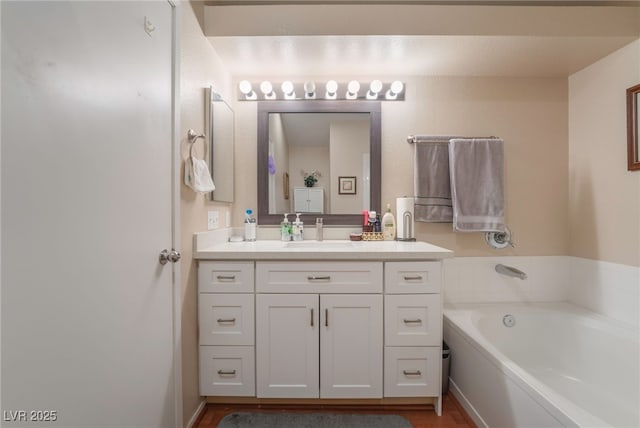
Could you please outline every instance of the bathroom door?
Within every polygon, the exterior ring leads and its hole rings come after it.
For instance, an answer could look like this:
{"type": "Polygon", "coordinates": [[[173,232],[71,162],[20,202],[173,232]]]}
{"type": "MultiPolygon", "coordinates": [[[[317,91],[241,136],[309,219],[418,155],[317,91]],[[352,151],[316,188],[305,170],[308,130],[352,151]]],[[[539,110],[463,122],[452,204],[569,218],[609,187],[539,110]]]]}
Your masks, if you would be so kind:
{"type": "Polygon", "coordinates": [[[175,9],[165,1],[18,2],[3,1],[0,6],[2,38],[1,248],[2,262],[2,396],[3,426],[118,427],[165,427],[181,425],[179,372],[180,362],[173,335],[179,330],[173,264],[158,264],[160,250],[172,247],[172,187],[177,183],[173,169],[173,48],[175,9]]]}

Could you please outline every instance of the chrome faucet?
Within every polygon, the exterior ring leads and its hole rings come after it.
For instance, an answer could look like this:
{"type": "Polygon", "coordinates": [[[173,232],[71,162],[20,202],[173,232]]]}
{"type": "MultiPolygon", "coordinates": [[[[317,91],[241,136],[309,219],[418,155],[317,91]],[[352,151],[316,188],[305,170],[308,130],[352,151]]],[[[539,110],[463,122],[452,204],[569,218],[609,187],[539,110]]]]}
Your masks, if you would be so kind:
{"type": "Polygon", "coordinates": [[[497,264],[495,267],[495,271],[501,274],[523,280],[527,279],[527,274],[518,269],[508,266],[501,264],[497,264]]]}
{"type": "Polygon", "coordinates": [[[316,218],[316,240],[319,241],[323,241],[323,219],[321,218],[316,218]]]}

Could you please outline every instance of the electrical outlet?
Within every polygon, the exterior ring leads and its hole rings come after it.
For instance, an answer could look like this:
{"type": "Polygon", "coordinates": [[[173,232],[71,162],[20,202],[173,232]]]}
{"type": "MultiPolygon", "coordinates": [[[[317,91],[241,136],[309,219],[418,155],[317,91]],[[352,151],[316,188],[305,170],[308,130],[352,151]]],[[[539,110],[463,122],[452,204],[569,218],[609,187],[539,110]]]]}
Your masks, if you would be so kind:
{"type": "Polygon", "coordinates": [[[229,211],[226,211],[225,220],[225,227],[228,228],[231,226],[231,216],[229,211]]]}
{"type": "Polygon", "coordinates": [[[219,211],[208,211],[208,221],[207,226],[208,230],[217,229],[219,226],[219,211]]]}

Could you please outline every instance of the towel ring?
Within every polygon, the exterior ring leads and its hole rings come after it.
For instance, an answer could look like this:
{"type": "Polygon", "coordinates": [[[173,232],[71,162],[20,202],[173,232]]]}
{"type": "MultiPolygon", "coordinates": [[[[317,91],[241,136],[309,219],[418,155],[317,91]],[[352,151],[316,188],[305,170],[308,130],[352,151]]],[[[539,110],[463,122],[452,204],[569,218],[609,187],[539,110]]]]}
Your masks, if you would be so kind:
{"type": "Polygon", "coordinates": [[[205,139],[207,135],[203,134],[196,134],[196,133],[193,129],[189,129],[187,135],[190,145],[190,154],[189,152],[190,157],[193,157],[193,149],[196,141],[201,138],[203,139],[204,147],[204,159],[207,159],[208,145],[205,139]]]}

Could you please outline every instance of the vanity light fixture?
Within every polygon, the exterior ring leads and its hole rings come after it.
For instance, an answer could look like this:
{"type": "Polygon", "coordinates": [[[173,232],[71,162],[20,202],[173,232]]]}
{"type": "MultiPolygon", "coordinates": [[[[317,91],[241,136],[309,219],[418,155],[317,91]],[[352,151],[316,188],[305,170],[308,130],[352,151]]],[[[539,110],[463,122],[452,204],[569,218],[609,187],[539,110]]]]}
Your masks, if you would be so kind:
{"type": "Polygon", "coordinates": [[[331,100],[335,100],[337,97],[338,83],[334,80],[329,80],[326,84],[326,91],[325,98],[331,100]]]}
{"type": "Polygon", "coordinates": [[[249,81],[245,80],[244,80],[239,83],[239,89],[240,91],[244,96],[246,100],[257,100],[257,94],[253,91],[252,86],[252,85],[249,81]]]}
{"type": "Polygon", "coordinates": [[[348,83],[346,96],[346,99],[353,100],[358,98],[358,93],[360,89],[360,83],[357,81],[353,80],[348,83]]]}
{"type": "Polygon", "coordinates": [[[286,100],[290,100],[295,99],[296,94],[295,93],[294,84],[290,81],[284,81],[281,86],[282,91],[286,100]]]}
{"type": "Polygon", "coordinates": [[[382,89],[382,82],[379,80],[375,80],[370,83],[369,92],[368,90],[366,97],[369,100],[374,100],[378,99],[378,95],[382,89]]]}
{"type": "Polygon", "coordinates": [[[399,94],[403,91],[404,87],[403,83],[400,81],[395,81],[391,83],[391,84],[384,97],[388,100],[395,100],[399,94]]]}
{"type": "Polygon", "coordinates": [[[315,90],[316,88],[315,83],[311,81],[308,81],[304,83],[305,100],[306,99],[314,99],[316,98],[316,94],[315,90]]]}
{"type": "Polygon", "coordinates": [[[274,91],[273,90],[273,85],[268,81],[263,81],[260,85],[260,89],[263,94],[264,94],[264,98],[268,100],[274,100],[276,99],[276,95],[274,91]]]}
{"type": "Polygon", "coordinates": [[[293,102],[303,100],[324,100],[341,101],[356,100],[405,101],[405,84],[398,80],[384,82],[376,79],[370,82],[365,82],[361,80],[349,80],[339,81],[331,79],[323,83],[316,84],[313,80],[304,81],[284,80],[272,82],[267,80],[259,81],[241,80],[238,84],[237,91],[238,101],[288,100],[293,102]]]}

